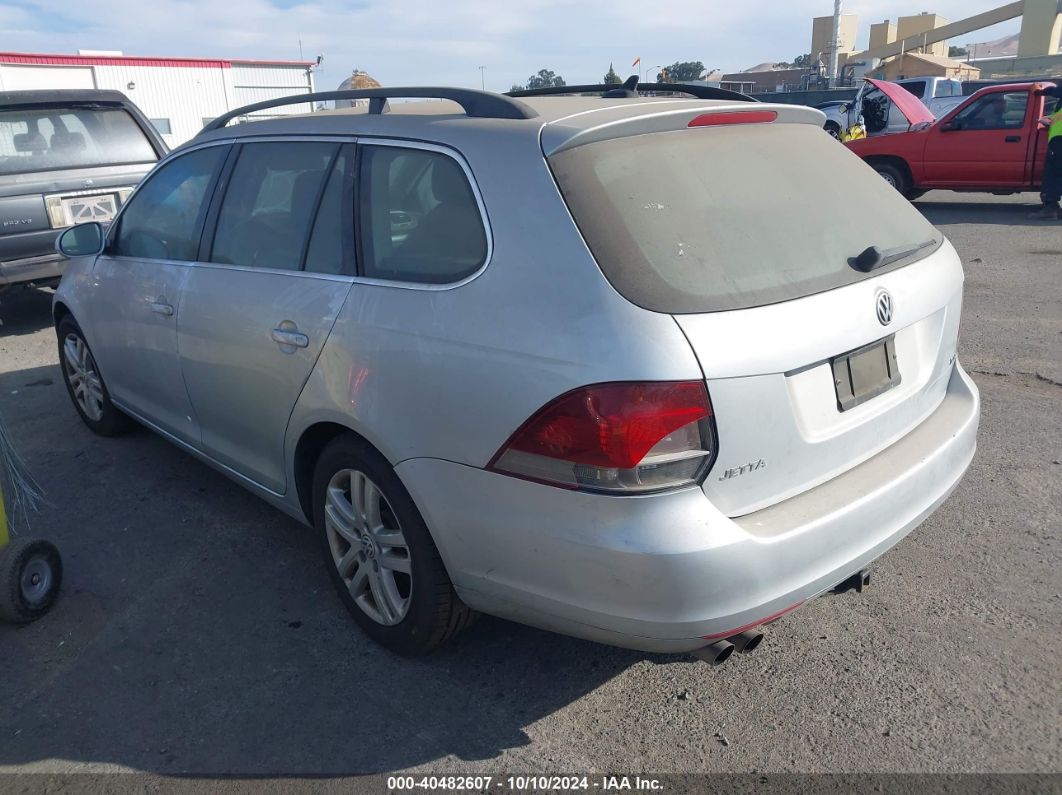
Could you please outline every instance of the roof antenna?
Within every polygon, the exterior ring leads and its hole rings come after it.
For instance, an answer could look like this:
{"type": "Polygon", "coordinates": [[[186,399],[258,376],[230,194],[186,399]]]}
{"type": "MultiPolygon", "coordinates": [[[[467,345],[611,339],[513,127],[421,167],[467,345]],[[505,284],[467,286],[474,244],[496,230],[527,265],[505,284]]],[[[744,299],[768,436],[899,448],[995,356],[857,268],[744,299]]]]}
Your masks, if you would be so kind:
{"type": "Polygon", "coordinates": [[[623,83],[622,88],[627,91],[636,91],[639,81],[639,75],[635,74],[632,75],[623,83]]]}
{"type": "Polygon", "coordinates": [[[602,98],[608,99],[619,98],[638,98],[637,88],[640,77],[636,74],[629,78],[620,86],[609,89],[602,94],[602,98]]]}

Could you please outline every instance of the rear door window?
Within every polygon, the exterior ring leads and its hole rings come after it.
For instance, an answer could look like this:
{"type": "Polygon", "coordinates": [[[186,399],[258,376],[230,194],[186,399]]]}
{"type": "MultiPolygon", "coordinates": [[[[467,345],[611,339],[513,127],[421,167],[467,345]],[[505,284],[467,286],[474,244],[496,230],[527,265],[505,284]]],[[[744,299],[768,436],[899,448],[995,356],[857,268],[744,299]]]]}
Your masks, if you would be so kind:
{"type": "Polygon", "coordinates": [[[110,255],[154,259],[195,261],[199,247],[201,226],[206,207],[207,191],[228,150],[227,146],[214,146],[192,151],[171,160],[152,173],[131,198],[120,217],[117,230],[109,249],[110,255]]]}
{"type": "Polygon", "coordinates": [[[485,264],[487,253],[487,237],[480,209],[466,174],[455,158],[430,150],[363,144],[360,169],[358,219],[362,248],[362,275],[369,278],[432,284],[454,283],[471,275],[485,264]]]}
{"type": "Polygon", "coordinates": [[[7,175],[88,166],[120,165],[153,162],[159,158],[144,132],[129,113],[121,108],[62,107],[50,108],[16,108],[0,110],[0,175],[7,175]]]}
{"type": "Polygon", "coordinates": [[[219,212],[210,258],[212,262],[253,267],[292,270],[299,270],[317,204],[339,148],[339,144],[328,142],[286,142],[252,143],[243,146],[231,174],[219,212]]]}
{"type": "Polygon", "coordinates": [[[354,257],[352,241],[353,189],[353,178],[349,171],[352,149],[344,147],[336,159],[326,184],[316,216],[307,251],[304,267],[306,271],[336,275],[341,274],[354,275],[353,265],[354,257]]]}
{"type": "Polygon", "coordinates": [[[566,203],[602,271],[618,291],[634,303],[657,312],[690,313],[738,309],[789,300],[850,284],[898,268],[932,251],[942,238],[920,213],[856,156],[811,124],[764,124],[727,126],[631,136],[587,144],[555,154],[548,159],[566,203]],[[919,245],[918,252],[865,274],[848,262],[872,245],[883,251],[904,251],[919,245]]]}

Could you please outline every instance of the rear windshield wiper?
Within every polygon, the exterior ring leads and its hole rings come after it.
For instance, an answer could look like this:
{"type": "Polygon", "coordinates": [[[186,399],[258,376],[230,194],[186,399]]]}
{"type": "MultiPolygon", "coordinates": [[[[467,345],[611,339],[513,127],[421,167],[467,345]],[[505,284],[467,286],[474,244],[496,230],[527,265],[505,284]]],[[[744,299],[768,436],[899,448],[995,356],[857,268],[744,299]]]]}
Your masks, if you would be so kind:
{"type": "Polygon", "coordinates": [[[868,247],[857,256],[848,259],[849,266],[859,271],[866,273],[910,256],[925,248],[934,245],[936,241],[931,239],[912,246],[902,246],[890,249],[882,250],[873,245],[868,247]]]}

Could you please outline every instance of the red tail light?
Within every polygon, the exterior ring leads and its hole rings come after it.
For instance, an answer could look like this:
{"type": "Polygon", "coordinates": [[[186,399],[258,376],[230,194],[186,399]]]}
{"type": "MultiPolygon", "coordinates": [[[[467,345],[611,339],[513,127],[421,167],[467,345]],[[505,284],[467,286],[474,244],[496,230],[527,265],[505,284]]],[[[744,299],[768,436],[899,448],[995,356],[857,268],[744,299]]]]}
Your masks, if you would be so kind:
{"type": "Polygon", "coordinates": [[[564,487],[621,492],[643,492],[690,484],[707,470],[716,450],[711,406],[704,382],[625,382],[587,386],[562,395],[538,411],[516,432],[491,461],[489,469],[564,487]]]}

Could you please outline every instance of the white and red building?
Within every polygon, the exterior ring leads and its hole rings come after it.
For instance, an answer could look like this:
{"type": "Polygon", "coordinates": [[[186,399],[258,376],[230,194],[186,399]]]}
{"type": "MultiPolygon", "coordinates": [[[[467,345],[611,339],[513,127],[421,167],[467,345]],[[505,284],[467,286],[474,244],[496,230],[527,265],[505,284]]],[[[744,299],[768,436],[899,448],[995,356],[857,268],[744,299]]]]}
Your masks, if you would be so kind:
{"type": "MultiPolygon", "coordinates": [[[[206,122],[230,110],[264,100],[313,91],[315,62],[127,56],[116,52],[82,51],[77,55],[0,52],[0,91],[36,89],[87,88],[119,90],[133,100],[153,123],[170,146],[175,146],[194,136],[206,122]]],[[[310,112],[313,108],[308,103],[281,107],[259,113],[254,116],[275,116],[310,112]]]]}

